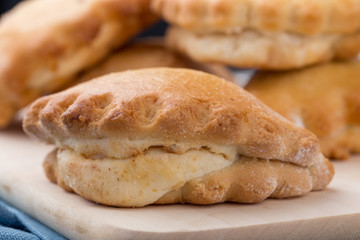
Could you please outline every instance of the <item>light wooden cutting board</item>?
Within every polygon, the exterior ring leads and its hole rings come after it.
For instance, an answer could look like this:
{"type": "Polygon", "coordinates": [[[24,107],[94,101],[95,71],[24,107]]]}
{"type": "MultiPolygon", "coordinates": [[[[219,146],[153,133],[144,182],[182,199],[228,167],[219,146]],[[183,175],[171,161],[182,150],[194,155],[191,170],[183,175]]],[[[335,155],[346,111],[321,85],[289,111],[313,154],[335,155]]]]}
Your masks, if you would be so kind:
{"type": "Polygon", "coordinates": [[[0,197],[20,209],[67,237],[73,239],[250,239],[353,239],[360,239],[360,156],[341,162],[335,162],[336,172],[335,178],[326,191],[320,192],[314,192],[303,197],[283,200],[267,200],[260,204],[253,205],[237,204],[222,204],[210,206],[173,205],[163,206],[152,206],[136,209],[125,209],[100,206],[85,200],[74,194],[67,193],[57,186],[47,181],[41,169],[41,164],[44,157],[52,148],[30,140],[22,133],[20,126],[16,126],[7,131],[0,131],[0,197]]]}

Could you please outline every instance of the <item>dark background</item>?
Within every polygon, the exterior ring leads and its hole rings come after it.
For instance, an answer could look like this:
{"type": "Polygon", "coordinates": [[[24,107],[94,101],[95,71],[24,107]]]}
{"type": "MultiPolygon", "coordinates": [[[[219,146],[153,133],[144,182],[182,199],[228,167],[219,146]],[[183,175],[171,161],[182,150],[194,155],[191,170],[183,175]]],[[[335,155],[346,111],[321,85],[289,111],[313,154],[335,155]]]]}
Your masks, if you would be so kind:
{"type": "Polygon", "coordinates": [[[19,2],[22,0],[0,0],[0,14],[4,13],[5,12],[10,9],[19,2]]]}

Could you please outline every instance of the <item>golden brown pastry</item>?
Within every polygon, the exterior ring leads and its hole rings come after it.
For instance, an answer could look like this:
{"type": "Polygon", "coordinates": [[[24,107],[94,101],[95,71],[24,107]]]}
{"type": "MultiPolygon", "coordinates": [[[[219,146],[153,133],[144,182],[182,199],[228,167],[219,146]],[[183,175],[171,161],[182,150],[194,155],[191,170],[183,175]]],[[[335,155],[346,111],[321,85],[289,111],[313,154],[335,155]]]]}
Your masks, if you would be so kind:
{"type": "Polygon", "coordinates": [[[310,132],[293,124],[273,111],[241,88],[234,84],[209,74],[193,70],[169,68],[155,68],[110,74],[76,86],[65,91],[38,99],[29,107],[24,120],[24,129],[30,136],[47,143],[55,144],[57,149],[48,156],[44,164],[44,168],[48,178],[67,190],[72,191],[92,201],[112,206],[137,207],[152,204],[179,203],[210,204],[228,201],[246,203],[259,202],[269,197],[276,198],[283,198],[301,195],[313,190],[322,190],[327,186],[333,175],[333,166],[320,152],[317,138],[310,132]]]}
{"type": "Polygon", "coordinates": [[[226,68],[220,65],[212,64],[203,64],[195,62],[185,57],[170,51],[166,49],[162,38],[144,38],[114,52],[106,59],[102,63],[95,66],[87,71],[79,77],[77,83],[86,81],[96,77],[115,72],[145,68],[166,67],[189,68],[208,72],[231,81],[233,81],[233,77],[230,71],[226,68]]]}
{"type": "Polygon", "coordinates": [[[343,59],[354,57],[360,52],[360,0],[296,0],[292,1],[284,0],[259,1],[237,0],[153,0],[151,8],[173,25],[168,32],[167,39],[169,47],[183,53],[193,59],[202,62],[213,62],[227,64],[237,67],[244,67],[264,69],[286,69],[297,68],[338,58],[343,59]]]}
{"type": "Polygon", "coordinates": [[[320,140],[321,148],[325,156],[333,158],[347,158],[350,153],[360,153],[360,61],[351,61],[349,62],[339,62],[321,65],[301,70],[282,73],[258,72],[252,79],[246,89],[260,99],[266,104],[284,116],[298,125],[306,128],[316,134],[320,140]]]}
{"type": "Polygon", "coordinates": [[[106,56],[112,50],[118,47],[157,19],[150,13],[149,0],[135,0],[131,1],[121,0],[89,0],[85,1],[73,0],[27,0],[17,6],[7,14],[2,17],[0,23],[0,128],[8,125],[17,110],[25,106],[40,96],[58,89],[70,81],[74,75],[96,63],[106,56]]]}

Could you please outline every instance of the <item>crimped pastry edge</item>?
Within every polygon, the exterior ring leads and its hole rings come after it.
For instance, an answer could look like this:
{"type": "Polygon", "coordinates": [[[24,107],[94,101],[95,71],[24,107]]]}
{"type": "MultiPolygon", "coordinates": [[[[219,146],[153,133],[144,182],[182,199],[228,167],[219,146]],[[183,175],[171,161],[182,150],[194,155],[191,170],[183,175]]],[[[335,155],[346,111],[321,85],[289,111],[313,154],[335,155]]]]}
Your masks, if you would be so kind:
{"type": "Polygon", "coordinates": [[[214,0],[154,0],[151,8],[169,22],[186,29],[202,33],[207,32],[234,32],[248,28],[253,28],[258,30],[274,32],[289,32],[307,35],[313,35],[326,33],[337,34],[347,34],[356,32],[360,30],[360,2],[357,0],[326,0],[322,1],[310,0],[295,0],[291,1],[287,0],[258,1],[240,0],[224,0],[220,1],[214,0]]]}
{"type": "Polygon", "coordinates": [[[167,32],[167,44],[170,48],[183,54],[197,61],[209,63],[218,63],[230,65],[235,67],[250,68],[254,68],[266,70],[285,70],[299,68],[318,63],[326,62],[333,59],[347,59],[356,57],[360,50],[360,32],[349,35],[323,35],[307,37],[295,34],[281,33],[272,34],[258,31],[249,30],[233,34],[199,34],[176,27],[171,27],[167,32]]]}

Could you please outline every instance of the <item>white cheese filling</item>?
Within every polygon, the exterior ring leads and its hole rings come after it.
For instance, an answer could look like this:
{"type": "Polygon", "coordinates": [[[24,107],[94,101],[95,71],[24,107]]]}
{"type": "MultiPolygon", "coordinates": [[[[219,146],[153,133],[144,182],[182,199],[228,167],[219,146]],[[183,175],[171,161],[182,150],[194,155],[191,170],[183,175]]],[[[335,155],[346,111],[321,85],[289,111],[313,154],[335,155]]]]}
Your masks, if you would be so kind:
{"type": "Polygon", "coordinates": [[[209,144],[208,141],[191,141],[187,142],[175,141],[171,141],[162,139],[150,138],[145,139],[115,138],[89,139],[82,139],[70,138],[58,140],[56,142],[56,146],[60,149],[66,148],[67,149],[72,149],[77,153],[85,155],[89,158],[93,159],[109,157],[114,158],[123,159],[138,155],[144,152],[149,148],[158,146],[163,148],[168,152],[178,153],[181,154],[192,149],[195,150],[199,150],[205,148],[210,149],[211,152],[224,155],[228,159],[232,159],[237,153],[237,148],[235,145],[231,145],[209,144]]]}
{"type": "Polygon", "coordinates": [[[59,174],[72,189],[86,198],[105,204],[127,206],[142,206],[153,203],[166,193],[180,188],[188,181],[193,179],[224,168],[231,165],[238,157],[234,154],[231,159],[227,159],[223,154],[214,153],[208,150],[203,149],[199,150],[190,150],[180,154],[167,152],[160,148],[151,148],[143,153],[136,156],[125,159],[114,158],[90,159],[72,150],[59,150],[57,154],[59,174]]]}

